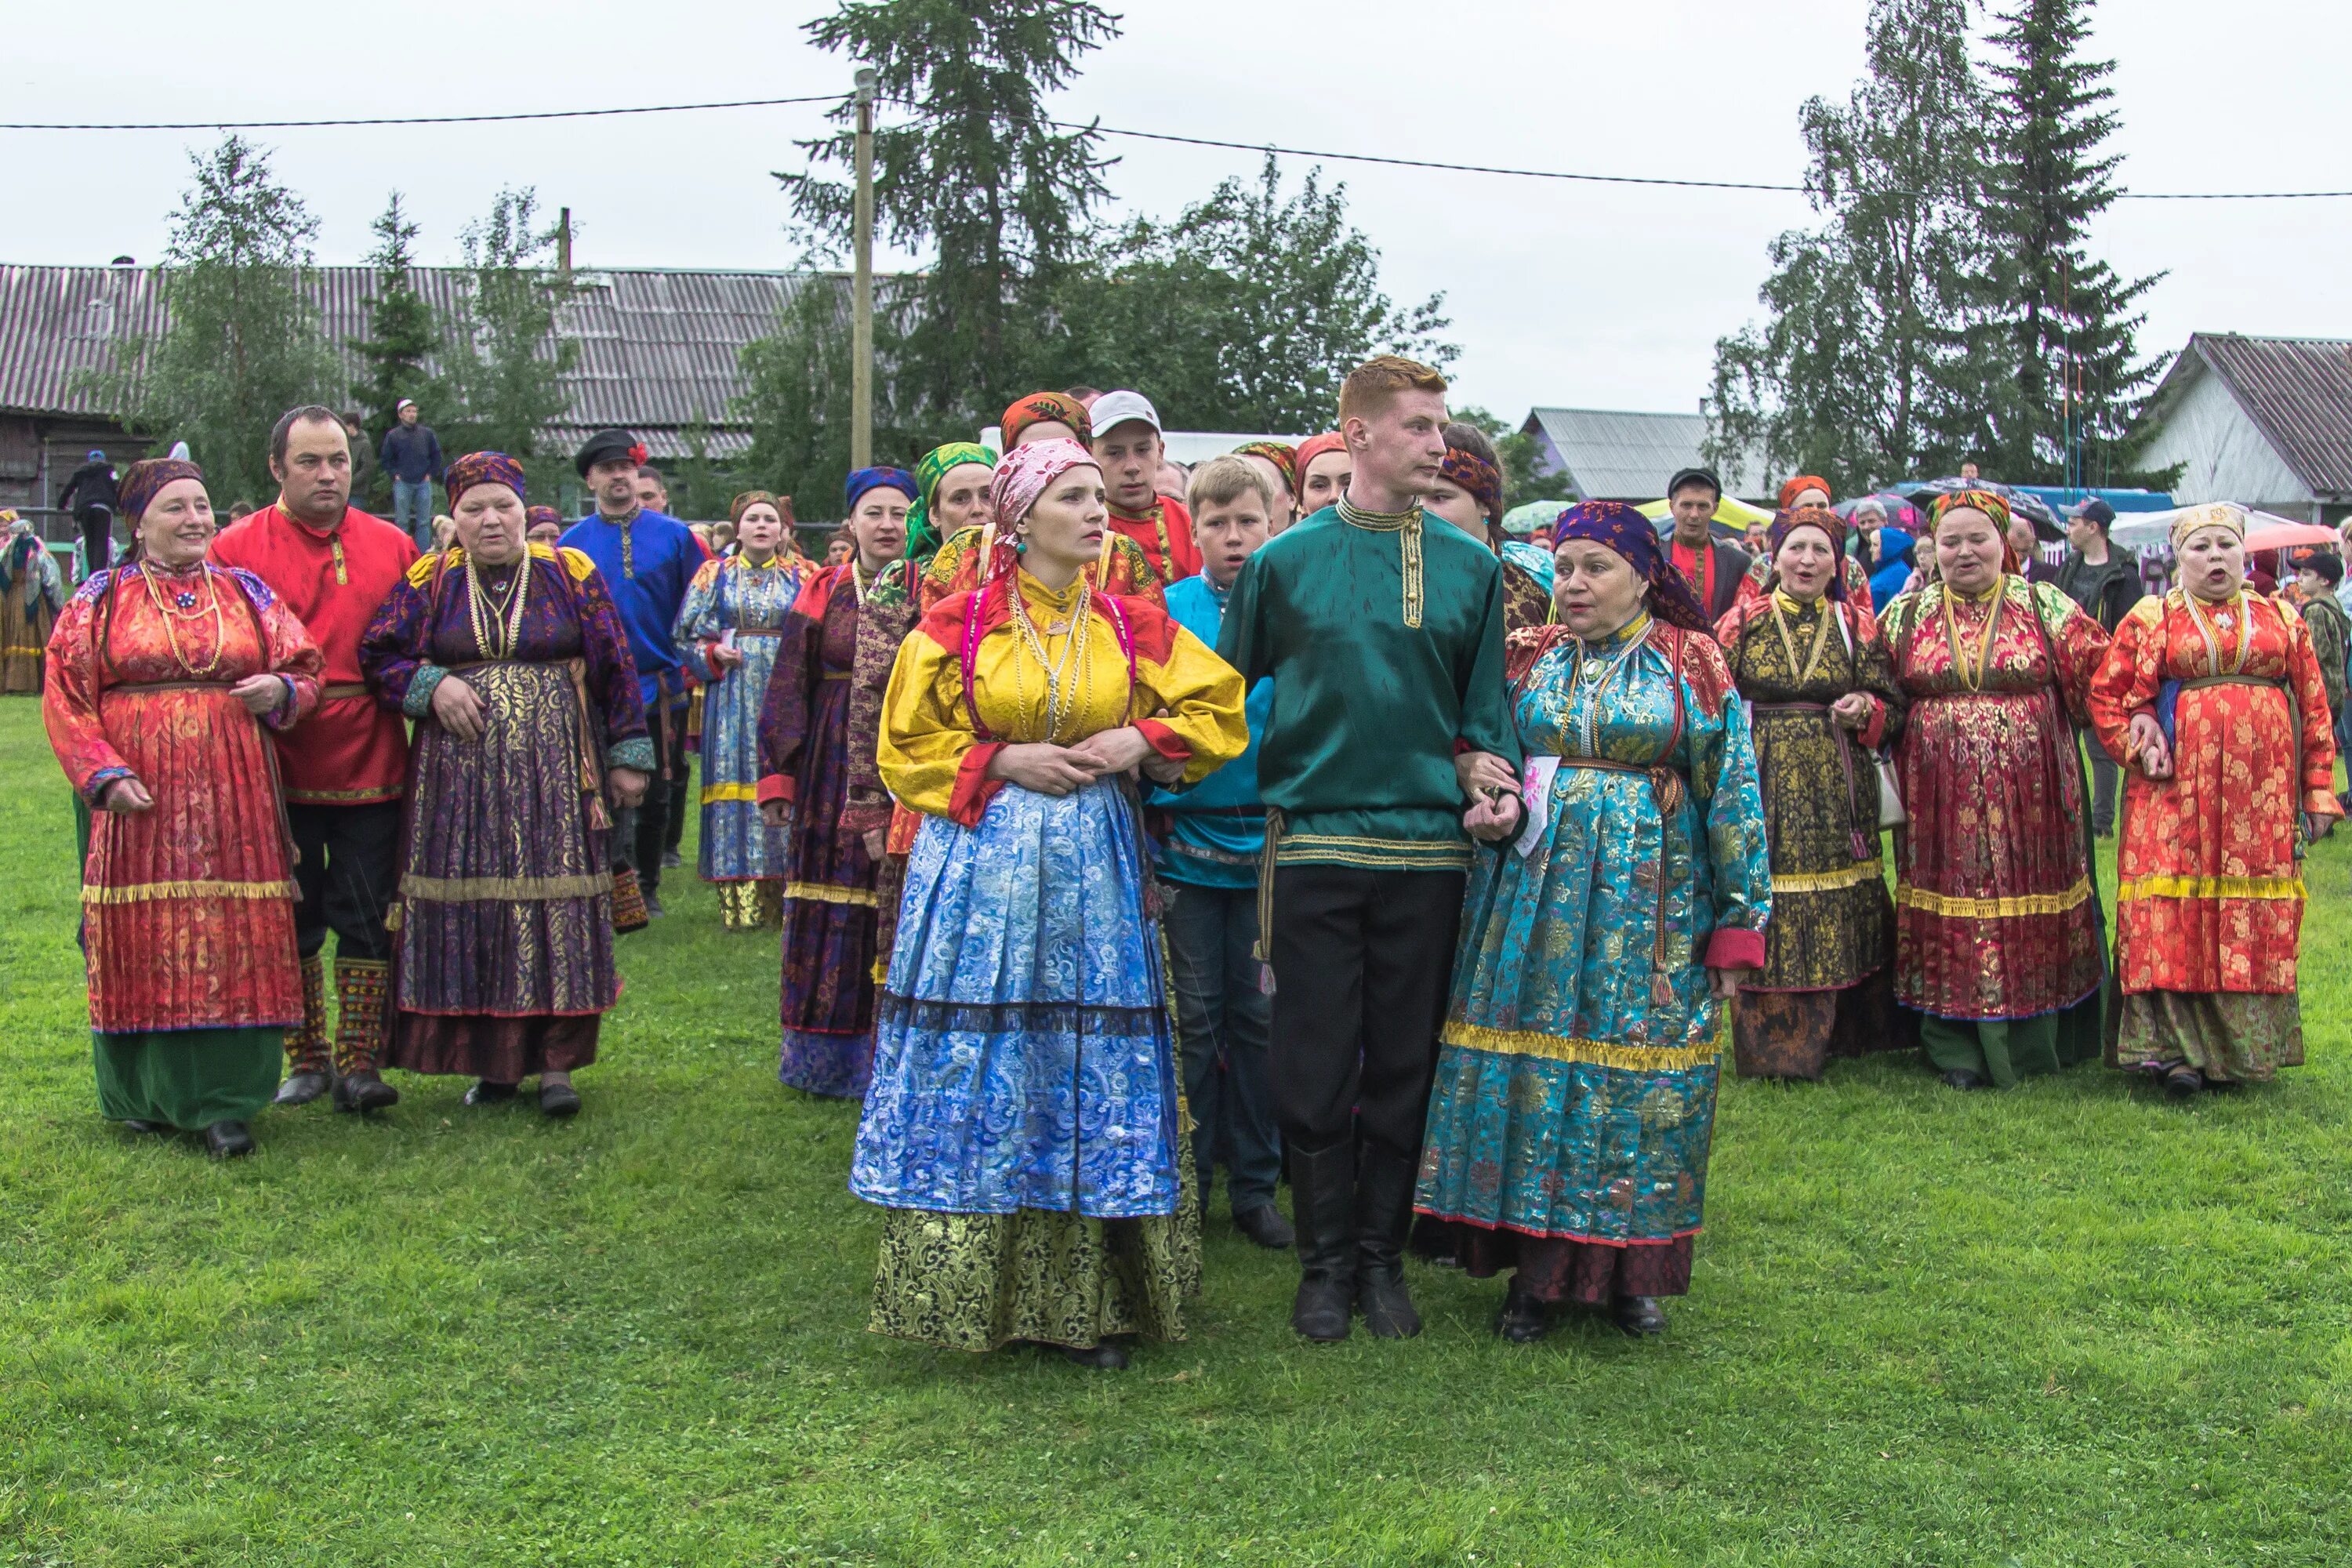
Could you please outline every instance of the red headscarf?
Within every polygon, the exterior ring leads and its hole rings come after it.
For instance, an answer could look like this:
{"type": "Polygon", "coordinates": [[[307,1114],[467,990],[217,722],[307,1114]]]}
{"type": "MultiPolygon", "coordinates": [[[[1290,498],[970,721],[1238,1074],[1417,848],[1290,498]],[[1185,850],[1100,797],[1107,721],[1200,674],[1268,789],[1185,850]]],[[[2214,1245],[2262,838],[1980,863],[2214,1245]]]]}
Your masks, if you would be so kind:
{"type": "MultiPolygon", "coordinates": [[[[1776,561],[1788,536],[1799,528],[1811,527],[1822,531],[1828,540],[1834,558],[1826,591],[1830,599],[1842,601],[1845,598],[1844,557],[1847,526],[1844,521],[1825,507],[1809,505],[1779,513],[1767,533],[1767,554],[1776,561]]],[[[1779,576],[1777,565],[1770,575],[1776,584],[1779,576]]]]}
{"type": "Polygon", "coordinates": [[[1990,519],[2002,541],[2004,571],[2012,574],[2020,573],[2023,563],[2007,538],[2012,511],[2006,499],[1995,492],[1979,489],[1961,489],[1937,497],[1932,506],[1928,529],[1931,540],[1946,516],[1951,511],[1963,509],[1979,510],[1990,519]]]}
{"type": "Polygon", "coordinates": [[[1310,466],[1317,458],[1331,452],[1344,452],[1346,448],[1344,436],[1335,431],[1319,434],[1309,437],[1297,447],[1295,457],[1295,490],[1302,500],[1304,487],[1310,466]]]}
{"type": "Polygon", "coordinates": [[[1008,450],[1016,444],[1022,431],[1039,422],[1057,422],[1068,426],[1081,444],[1092,441],[1091,416],[1083,405],[1061,393],[1046,391],[1027,395],[1014,401],[1004,412],[1000,422],[1003,439],[1008,450]]]}
{"type": "Polygon", "coordinates": [[[1810,489],[1818,489],[1825,499],[1823,504],[1833,498],[1833,490],[1826,479],[1815,475],[1801,474],[1790,479],[1780,488],[1778,497],[1778,509],[1785,513],[1794,506],[1796,497],[1810,489]]]}

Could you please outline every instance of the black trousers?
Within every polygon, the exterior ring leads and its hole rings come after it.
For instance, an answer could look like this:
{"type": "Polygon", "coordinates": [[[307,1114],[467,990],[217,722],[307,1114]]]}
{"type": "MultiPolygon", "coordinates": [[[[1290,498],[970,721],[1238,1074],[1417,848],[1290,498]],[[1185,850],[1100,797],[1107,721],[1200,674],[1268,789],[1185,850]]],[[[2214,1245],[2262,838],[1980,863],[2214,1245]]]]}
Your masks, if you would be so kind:
{"type": "Polygon", "coordinates": [[[668,842],[668,826],[673,811],[685,811],[688,791],[683,741],[685,705],[682,701],[656,708],[647,713],[649,732],[656,754],[655,770],[640,806],[618,813],[613,837],[614,868],[634,868],[644,892],[656,892],[661,879],[663,852],[668,842]]]}
{"type": "Polygon", "coordinates": [[[331,930],[337,936],[339,957],[388,963],[393,947],[383,921],[398,888],[403,816],[402,802],[396,801],[350,805],[288,802],[288,818],[300,858],[294,871],[299,891],[295,920],[299,954],[305,959],[320,953],[331,930]]]}
{"type": "Polygon", "coordinates": [[[111,564],[112,541],[112,510],[104,506],[89,505],[78,508],[75,515],[81,530],[86,570],[94,573],[111,564]]]}
{"type": "Polygon", "coordinates": [[[1336,866],[1305,865],[1276,868],[1270,950],[1276,979],[1268,1068],[1282,1136],[1293,1148],[1312,1152],[1330,1148],[1357,1131],[1410,1160],[1419,1156],[1466,880],[1461,871],[1372,871],[1336,866]]]}

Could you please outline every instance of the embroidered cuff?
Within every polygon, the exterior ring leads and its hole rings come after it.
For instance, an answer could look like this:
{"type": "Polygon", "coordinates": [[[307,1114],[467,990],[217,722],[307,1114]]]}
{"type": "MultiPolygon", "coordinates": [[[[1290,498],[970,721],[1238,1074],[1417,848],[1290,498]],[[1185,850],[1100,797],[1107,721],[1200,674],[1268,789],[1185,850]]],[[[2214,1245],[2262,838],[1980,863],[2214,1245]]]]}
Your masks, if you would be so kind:
{"type": "Polygon", "coordinates": [[[796,802],[796,781],[789,775],[772,773],[762,775],[758,781],[755,790],[756,799],[761,805],[779,800],[790,804],[796,802]]]}
{"type": "Polygon", "coordinates": [[[656,761],[654,746],[649,737],[638,736],[615,742],[608,746],[605,761],[607,769],[627,769],[650,774],[656,770],[656,761]]]}
{"type": "Polygon", "coordinates": [[[1003,781],[986,777],[986,772],[1003,742],[978,742],[966,752],[960,764],[946,816],[960,826],[970,828],[978,826],[991,801],[1003,786],[1003,781]]]}
{"type": "Polygon", "coordinates": [[[98,770],[83,787],[83,796],[86,803],[95,810],[100,808],[107,787],[116,780],[134,777],[130,768],[118,766],[98,770]]]}
{"type": "Polygon", "coordinates": [[[292,678],[280,673],[278,677],[283,688],[279,702],[270,712],[262,716],[264,723],[272,728],[282,731],[290,728],[296,721],[299,710],[299,695],[298,689],[292,678]]]}
{"type": "Polygon", "coordinates": [[[1704,962],[1706,966],[1712,969],[1762,969],[1766,957],[1766,940],[1760,931],[1738,928],[1724,927],[1713,931],[1708,941],[1704,962]]]}
{"type": "Polygon", "coordinates": [[[2302,811],[2325,817],[2343,816],[2346,812],[2331,788],[2314,787],[2305,791],[2302,811]]]}
{"type": "Polygon", "coordinates": [[[1884,743],[1888,712],[1885,700],[1874,695],[1870,699],[1871,704],[1870,716],[1856,738],[1858,744],[1866,751],[1875,751],[1884,743]]]}
{"type": "Polygon", "coordinates": [[[843,805],[838,817],[838,826],[843,832],[862,833],[887,829],[892,819],[892,805],[887,796],[878,802],[856,797],[861,792],[852,790],[853,797],[843,805]]]}
{"type": "Polygon", "coordinates": [[[429,714],[432,696],[440,683],[450,673],[446,668],[429,663],[422,664],[412,679],[401,706],[402,710],[408,718],[421,720],[429,714]]]}

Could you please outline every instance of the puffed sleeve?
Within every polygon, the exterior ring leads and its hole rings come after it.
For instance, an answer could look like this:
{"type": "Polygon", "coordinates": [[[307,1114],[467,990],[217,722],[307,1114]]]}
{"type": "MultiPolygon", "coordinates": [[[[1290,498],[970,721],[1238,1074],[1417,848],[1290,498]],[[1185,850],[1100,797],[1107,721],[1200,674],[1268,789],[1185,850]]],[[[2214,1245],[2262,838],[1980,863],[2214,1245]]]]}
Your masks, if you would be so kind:
{"type": "Polygon", "coordinates": [[[979,741],[962,705],[961,668],[951,641],[931,634],[961,619],[952,613],[962,600],[957,595],[942,602],[900,646],[886,690],[877,743],[878,770],[885,787],[909,809],[950,819],[974,827],[1003,782],[985,777],[986,768],[1002,746],[979,741]]]}
{"type": "Polygon", "coordinates": [[[440,555],[422,556],[395,584],[372,617],[360,640],[356,654],[362,676],[381,706],[419,719],[428,710],[431,693],[447,671],[429,661],[427,647],[431,598],[429,584],[441,567],[440,555]]]}
{"type": "Polygon", "coordinates": [[[114,574],[102,570],[89,578],[67,604],[54,625],[46,650],[42,715],[50,744],[70,783],[85,802],[96,807],[109,784],[135,775],[106,736],[100,710],[100,684],[93,630],[97,602],[110,591],[114,574]]]}
{"type": "Polygon", "coordinates": [[[256,606],[266,647],[268,671],[286,683],[286,698],[262,720],[273,729],[287,730],[317,709],[325,658],[299,617],[249,573],[232,573],[256,606]]]}
{"type": "Polygon", "coordinates": [[[2287,678],[2293,687],[2300,726],[2302,811],[2322,816],[2339,816],[2345,815],[2333,788],[2336,750],[2326,687],[2308,626],[2300,616],[2283,605],[2279,607],[2290,639],[2287,678]]]}
{"type": "Polygon", "coordinates": [[[709,654],[726,629],[719,615],[718,579],[725,568],[724,562],[715,560],[704,562],[691,576],[673,630],[673,638],[686,669],[697,680],[706,685],[716,683],[721,673],[709,663],[709,654]]]}
{"type": "Polygon", "coordinates": [[[2089,689],[2087,705],[2091,724],[2101,744],[2118,763],[2129,763],[2133,758],[2128,737],[2130,720],[2137,713],[2152,710],[2162,682],[2164,600],[2149,596],[2141,600],[2118,624],[2089,689]]]}
{"type": "Polygon", "coordinates": [[[1133,710],[1167,716],[1139,719],[1135,725],[1162,758],[1185,763],[1179,787],[1192,785],[1247,749],[1250,735],[1244,709],[1246,693],[1241,676],[1185,627],[1144,600],[1129,600],[1123,605],[1132,620],[1138,688],[1133,710]]]}
{"type": "Polygon", "coordinates": [[[2057,661],[2056,679],[2068,711],[2078,724],[2093,722],[2086,704],[2090,687],[2106,656],[2110,637],[2098,622],[2053,584],[2027,583],[2027,592],[2047,633],[2057,661]]]}
{"type": "Polygon", "coordinates": [[[1685,707],[1689,725],[1690,786],[1706,836],[1703,873],[1711,879],[1716,926],[1707,940],[1702,962],[1709,968],[1748,969],[1763,967],[1771,903],[1769,858],[1752,737],[1744,704],[1730,700],[1731,679],[1719,647],[1709,638],[1691,635],[1685,644],[1683,675],[1691,695],[1685,707]]]}
{"type": "Polygon", "coordinates": [[[898,652],[914,623],[917,609],[908,581],[913,569],[903,561],[887,567],[870,587],[860,609],[849,697],[845,796],[838,822],[844,831],[863,832],[886,828],[891,816],[891,800],[881,781],[877,752],[886,694],[898,652]]]}
{"type": "Polygon", "coordinates": [[[558,568],[572,579],[583,653],[588,693],[601,718],[606,747],[605,766],[651,773],[656,763],[642,698],[641,685],[624,622],[601,574],[579,552],[566,551],[558,568]]]}
{"type": "Polygon", "coordinates": [[[795,770],[807,738],[811,713],[810,694],[822,675],[823,626],[796,607],[787,617],[763,701],[759,728],[759,777],[755,793],[760,803],[795,801],[797,784],[795,770]]]}

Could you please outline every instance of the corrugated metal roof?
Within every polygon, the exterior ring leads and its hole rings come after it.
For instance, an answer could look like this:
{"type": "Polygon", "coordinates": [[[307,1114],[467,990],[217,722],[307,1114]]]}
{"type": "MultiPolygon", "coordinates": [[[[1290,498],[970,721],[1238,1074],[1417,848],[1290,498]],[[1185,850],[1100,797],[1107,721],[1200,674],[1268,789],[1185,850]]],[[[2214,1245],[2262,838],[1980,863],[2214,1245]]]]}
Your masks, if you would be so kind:
{"type": "MultiPolygon", "coordinates": [[[[555,333],[581,344],[578,364],[562,378],[572,397],[567,419],[553,433],[560,441],[577,438],[596,428],[619,426],[643,433],[656,450],[679,451],[676,431],[698,420],[710,426],[713,453],[738,452],[749,445],[749,431],[731,415],[731,400],[744,389],[738,351],[772,330],[780,310],[814,274],[609,269],[574,273],[575,293],[560,307],[555,333]]],[[[160,337],[167,325],[157,268],[0,266],[0,408],[37,413],[103,415],[108,412],[76,384],[81,373],[104,369],[110,344],[125,336],[160,337]]],[[[348,342],[366,337],[379,274],[370,267],[318,268],[313,287],[327,334],[355,376],[362,367],[348,342]]],[[[470,272],[457,268],[417,268],[410,275],[419,293],[445,318],[470,289],[470,272]]]]}
{"type": "MultiPolygon", "coordinates": [[[[1698,465],[1706,426],[1701,415],[1538,407],[1528,415],[1552,447],[1581,499],[1640,501],[1657,499],[1675,470],[1698,465]]],[[[1721,475],[1728,493],[1744,497],[1760,494],[1751,464],[1730,464],[1721,475]]]]}
{"type": "Polygon", "coordinates": [[[2352,501],[2352,341],[2197,333],[2189,346],[2214,371],[2282,458],[2317,497],[2330,502],[2352,501]]]}

